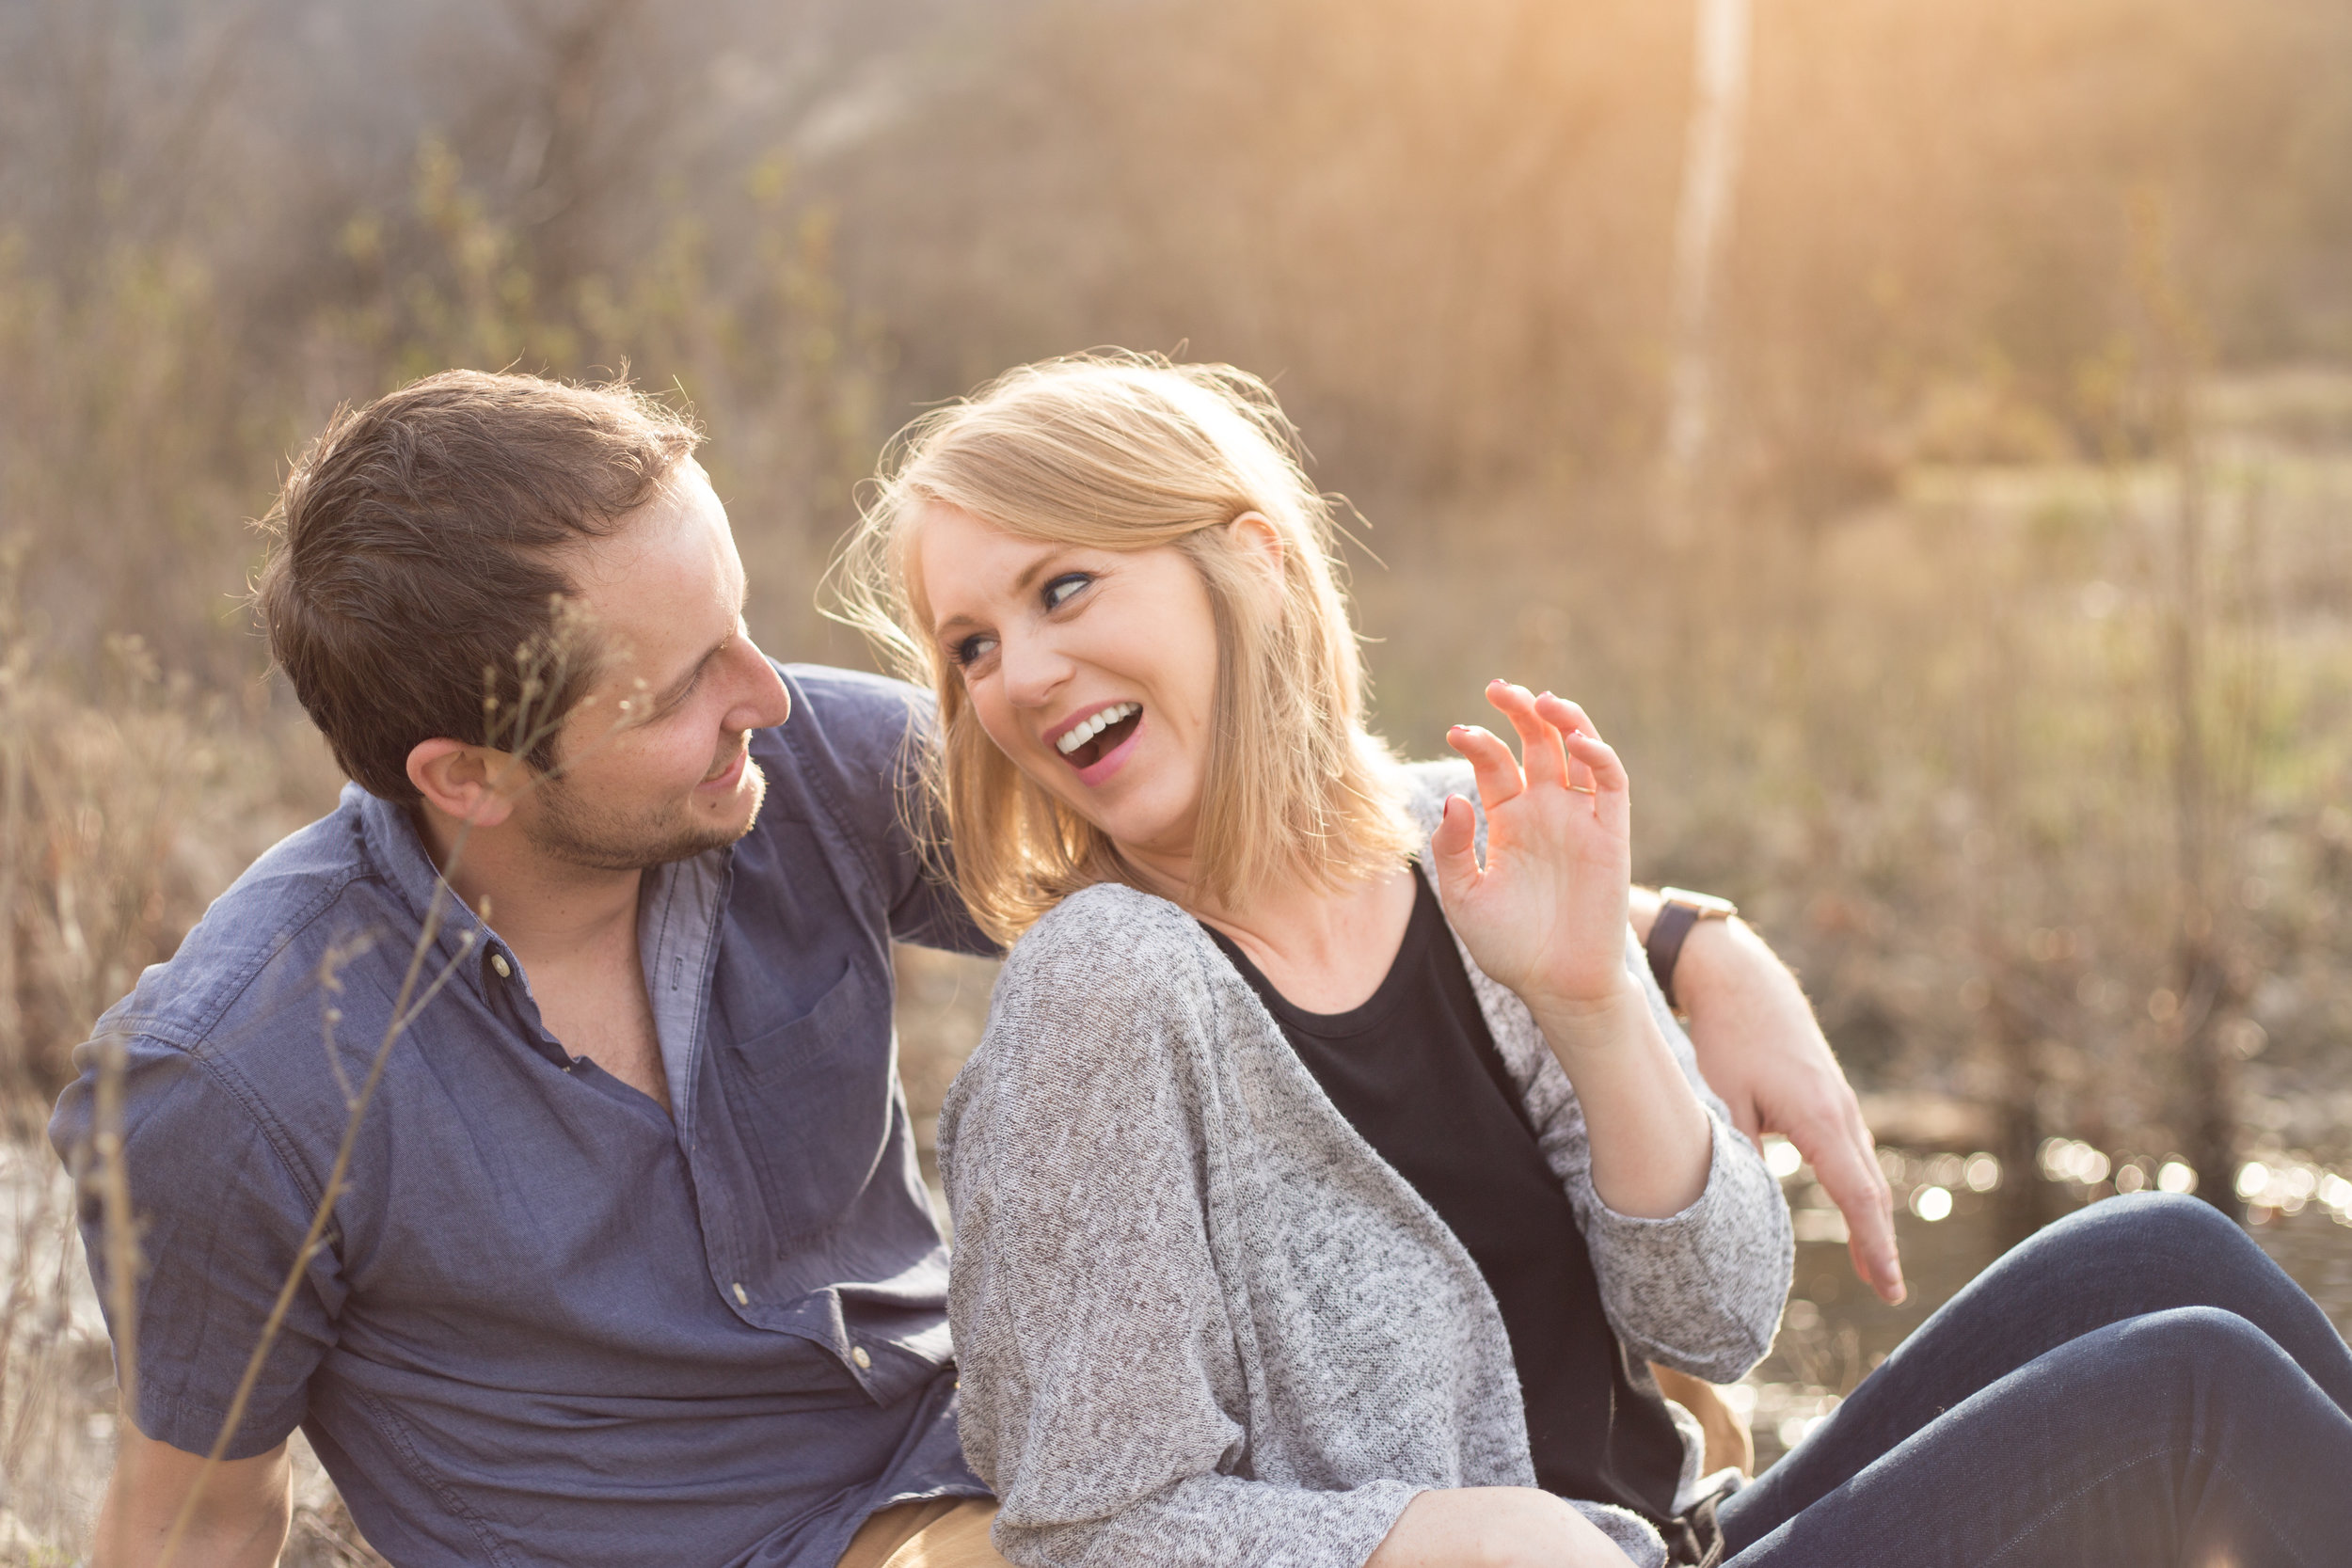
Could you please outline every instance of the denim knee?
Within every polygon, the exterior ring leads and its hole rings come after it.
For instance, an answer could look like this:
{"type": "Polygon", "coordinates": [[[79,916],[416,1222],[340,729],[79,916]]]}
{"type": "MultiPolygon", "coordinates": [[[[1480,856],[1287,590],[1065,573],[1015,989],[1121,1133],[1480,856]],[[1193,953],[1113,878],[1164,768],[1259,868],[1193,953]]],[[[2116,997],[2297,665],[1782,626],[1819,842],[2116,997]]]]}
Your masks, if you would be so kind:
{"type": "Polygon", "coordinates": [[[2191,1243],[2207,1243],[2219,1237],[2243,1238],[2240,1227],[2214,1205],[2190,1196],[2164,1193],[2147,1193],[2132,1195],[2119,1195],[2083,1208],[2055,1223],[2047,1229],[2092,1229],[2148,1240],[2175,1238],[2191,1243]]]}
{"type": "Polygon", "coordinates": [[[2257,1397],[2281,1374],[2297,1374],[2294,1360],[2253,1322],[2225,1309],[2202,1306],[2177,1307],[2152,1313],[2114,1325],[2114,1354],[2106,1359],[2102,1371],[2165,1402],[2185,1396],[2201,1403],[2215,1395],[2226,1402],[2257,1397]]]}
{"type": "Polygon", "coordinates": [[[2200,1199],[2183,1195],[2148,1194],[2112,1196],[2053,1223],[2026,1244],[2055,1243],[2072,1248],[2095,1246],[2123,1261],[2137,1259],[2175,1259],[2197,1262],[2206,1267],[2248,1250],[2260,1253],[2243,1230],[2220,1210],[2200,1199]]]}

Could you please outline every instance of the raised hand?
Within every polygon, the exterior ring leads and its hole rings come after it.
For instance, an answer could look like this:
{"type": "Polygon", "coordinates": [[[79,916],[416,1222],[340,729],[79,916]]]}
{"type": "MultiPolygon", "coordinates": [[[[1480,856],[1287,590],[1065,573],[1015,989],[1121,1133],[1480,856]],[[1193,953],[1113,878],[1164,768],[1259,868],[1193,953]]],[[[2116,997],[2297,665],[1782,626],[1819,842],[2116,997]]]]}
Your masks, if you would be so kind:
{"type": "Polygon", "coordinates": [[[1432,844],[1434,869],[1447,914],[1482,970],[1513,990],[1537,1013],[1572,1017],[1590,1009],[1617,1007],[1630,987],[1624,964],[1630,868],[1629,780],[1621,763],[1577,704],[1498,680],[1486,688],[1487,700],[1512,723],[1521,741],[1523,765],[1500,737],[1477,726],[1456,726],[1448,742],[1472,764],[1487,824],[1485,865],[1474,853],[1474,816],[1467,800],[1452,798],[1432,844]]]}
{"type": "Polygon", "coordinates": [[[1433,863],[1447,915],[1481,969],[1525,1003],[1584,1108],[1595,1193],[1619,1214],[1659,1219],[1679,1212],[1702,1193],[1711,1165],[1711,1126],[1625,966],[1630,881],[1629,783],[1623,766],[1577,705],[1497,680],[1486,693],[1521,736],[1524,762],[1516,761],[1502,740],[1480,728],[1456,727],[1448,739],[1473,766],[1488,829],[1483,867],[1474,851],[1474,816],[1468,801],[1452,798],[1432,844],[1433,863]]]}

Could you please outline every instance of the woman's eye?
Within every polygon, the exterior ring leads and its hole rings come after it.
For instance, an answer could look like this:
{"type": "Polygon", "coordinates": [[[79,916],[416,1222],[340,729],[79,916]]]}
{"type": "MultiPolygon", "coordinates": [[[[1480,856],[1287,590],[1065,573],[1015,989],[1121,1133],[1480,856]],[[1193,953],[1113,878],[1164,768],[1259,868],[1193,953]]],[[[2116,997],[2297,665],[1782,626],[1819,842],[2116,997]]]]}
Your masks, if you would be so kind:
{"type": "Polygon", "coordinates": [[[1090,574],[1073,572],[1057,577],[1046,584],[1043,590],[1043,600],[1048,609],[1058,609],[1079,591],[1089,584],[1092,579],[1090,574]]]}
{"type": "Polygon", "coordinates": [[[953,661],[960,667],[968,667],[986,656],[995,646],[995,638],[983,634],[974,634],[955,643],[950,650],[953,661]]]}

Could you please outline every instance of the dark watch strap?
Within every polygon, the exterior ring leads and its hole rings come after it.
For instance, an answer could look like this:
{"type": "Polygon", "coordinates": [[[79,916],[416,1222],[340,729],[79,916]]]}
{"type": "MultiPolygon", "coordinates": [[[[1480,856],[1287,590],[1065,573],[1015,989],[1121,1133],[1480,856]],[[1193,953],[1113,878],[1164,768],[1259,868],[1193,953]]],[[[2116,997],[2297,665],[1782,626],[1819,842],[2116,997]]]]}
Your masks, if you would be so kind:
{"type": "Polygon", "coordinates": [[[1669,1006],[1679,1009],[1673,984],[1673,975],[1679,955],[1691,930],[1700,919],[1699,911],[1690,904],[1670,901],[1662,903],[1651,926],[1645,947],[1650,968],[1669,1006]]]}

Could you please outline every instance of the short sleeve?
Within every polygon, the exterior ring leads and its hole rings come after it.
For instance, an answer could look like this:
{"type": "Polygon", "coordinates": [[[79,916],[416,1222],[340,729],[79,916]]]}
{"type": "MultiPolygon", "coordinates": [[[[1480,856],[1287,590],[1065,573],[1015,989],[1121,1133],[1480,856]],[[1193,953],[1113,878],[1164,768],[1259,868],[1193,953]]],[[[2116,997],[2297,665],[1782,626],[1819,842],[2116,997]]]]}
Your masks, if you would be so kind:
{"type": "Polygon", "coordinates": [[[926,855],[913,826],[930,809],[922,790],[919,764],[936,716],[931,695],[909,684],[850,671],[794,664],[784,672],[818,723],[796,732],[788,720],[782,736],[803,762],[831,775],[823,794],[882,879],[893,939],[950,951],[995,957],[1001,949],[976,927],[946,872],[944,854],[926,855]]]}
{"type": "MultiPolygon", "coordinates": [[[[134,1418],[143,1434],[190,1453],[211,1450],[280,1290],[297,1265],[317,1196],[294,1176],[262,1122],[209,1064],[175,1046],[142,1037],[128,1041],[123,1100],[125,1156],[143,1265],[136,1288],[138,1386],[133,1393],[134,1418]]],[[[283,1322],[272,1338],[228,1459],[252,1458],[281,1444],[305,1418],[310,1376],[333,1345],[342,1293],[330,1228],[316,1255],[304,1262],[283,1322]]],[[[87,1044],[75,1052],[81,1076],[65,1090],[49,1128],[53,1144],[71,1170],[89,1168],[98,1066],[96,1049],[87,1044]]],[[[103,1212],[87,1185],[80,1203],[81,1232],[109,1330],[119,1348],[121,1325],[113,1321],[103,1212]]]]}

